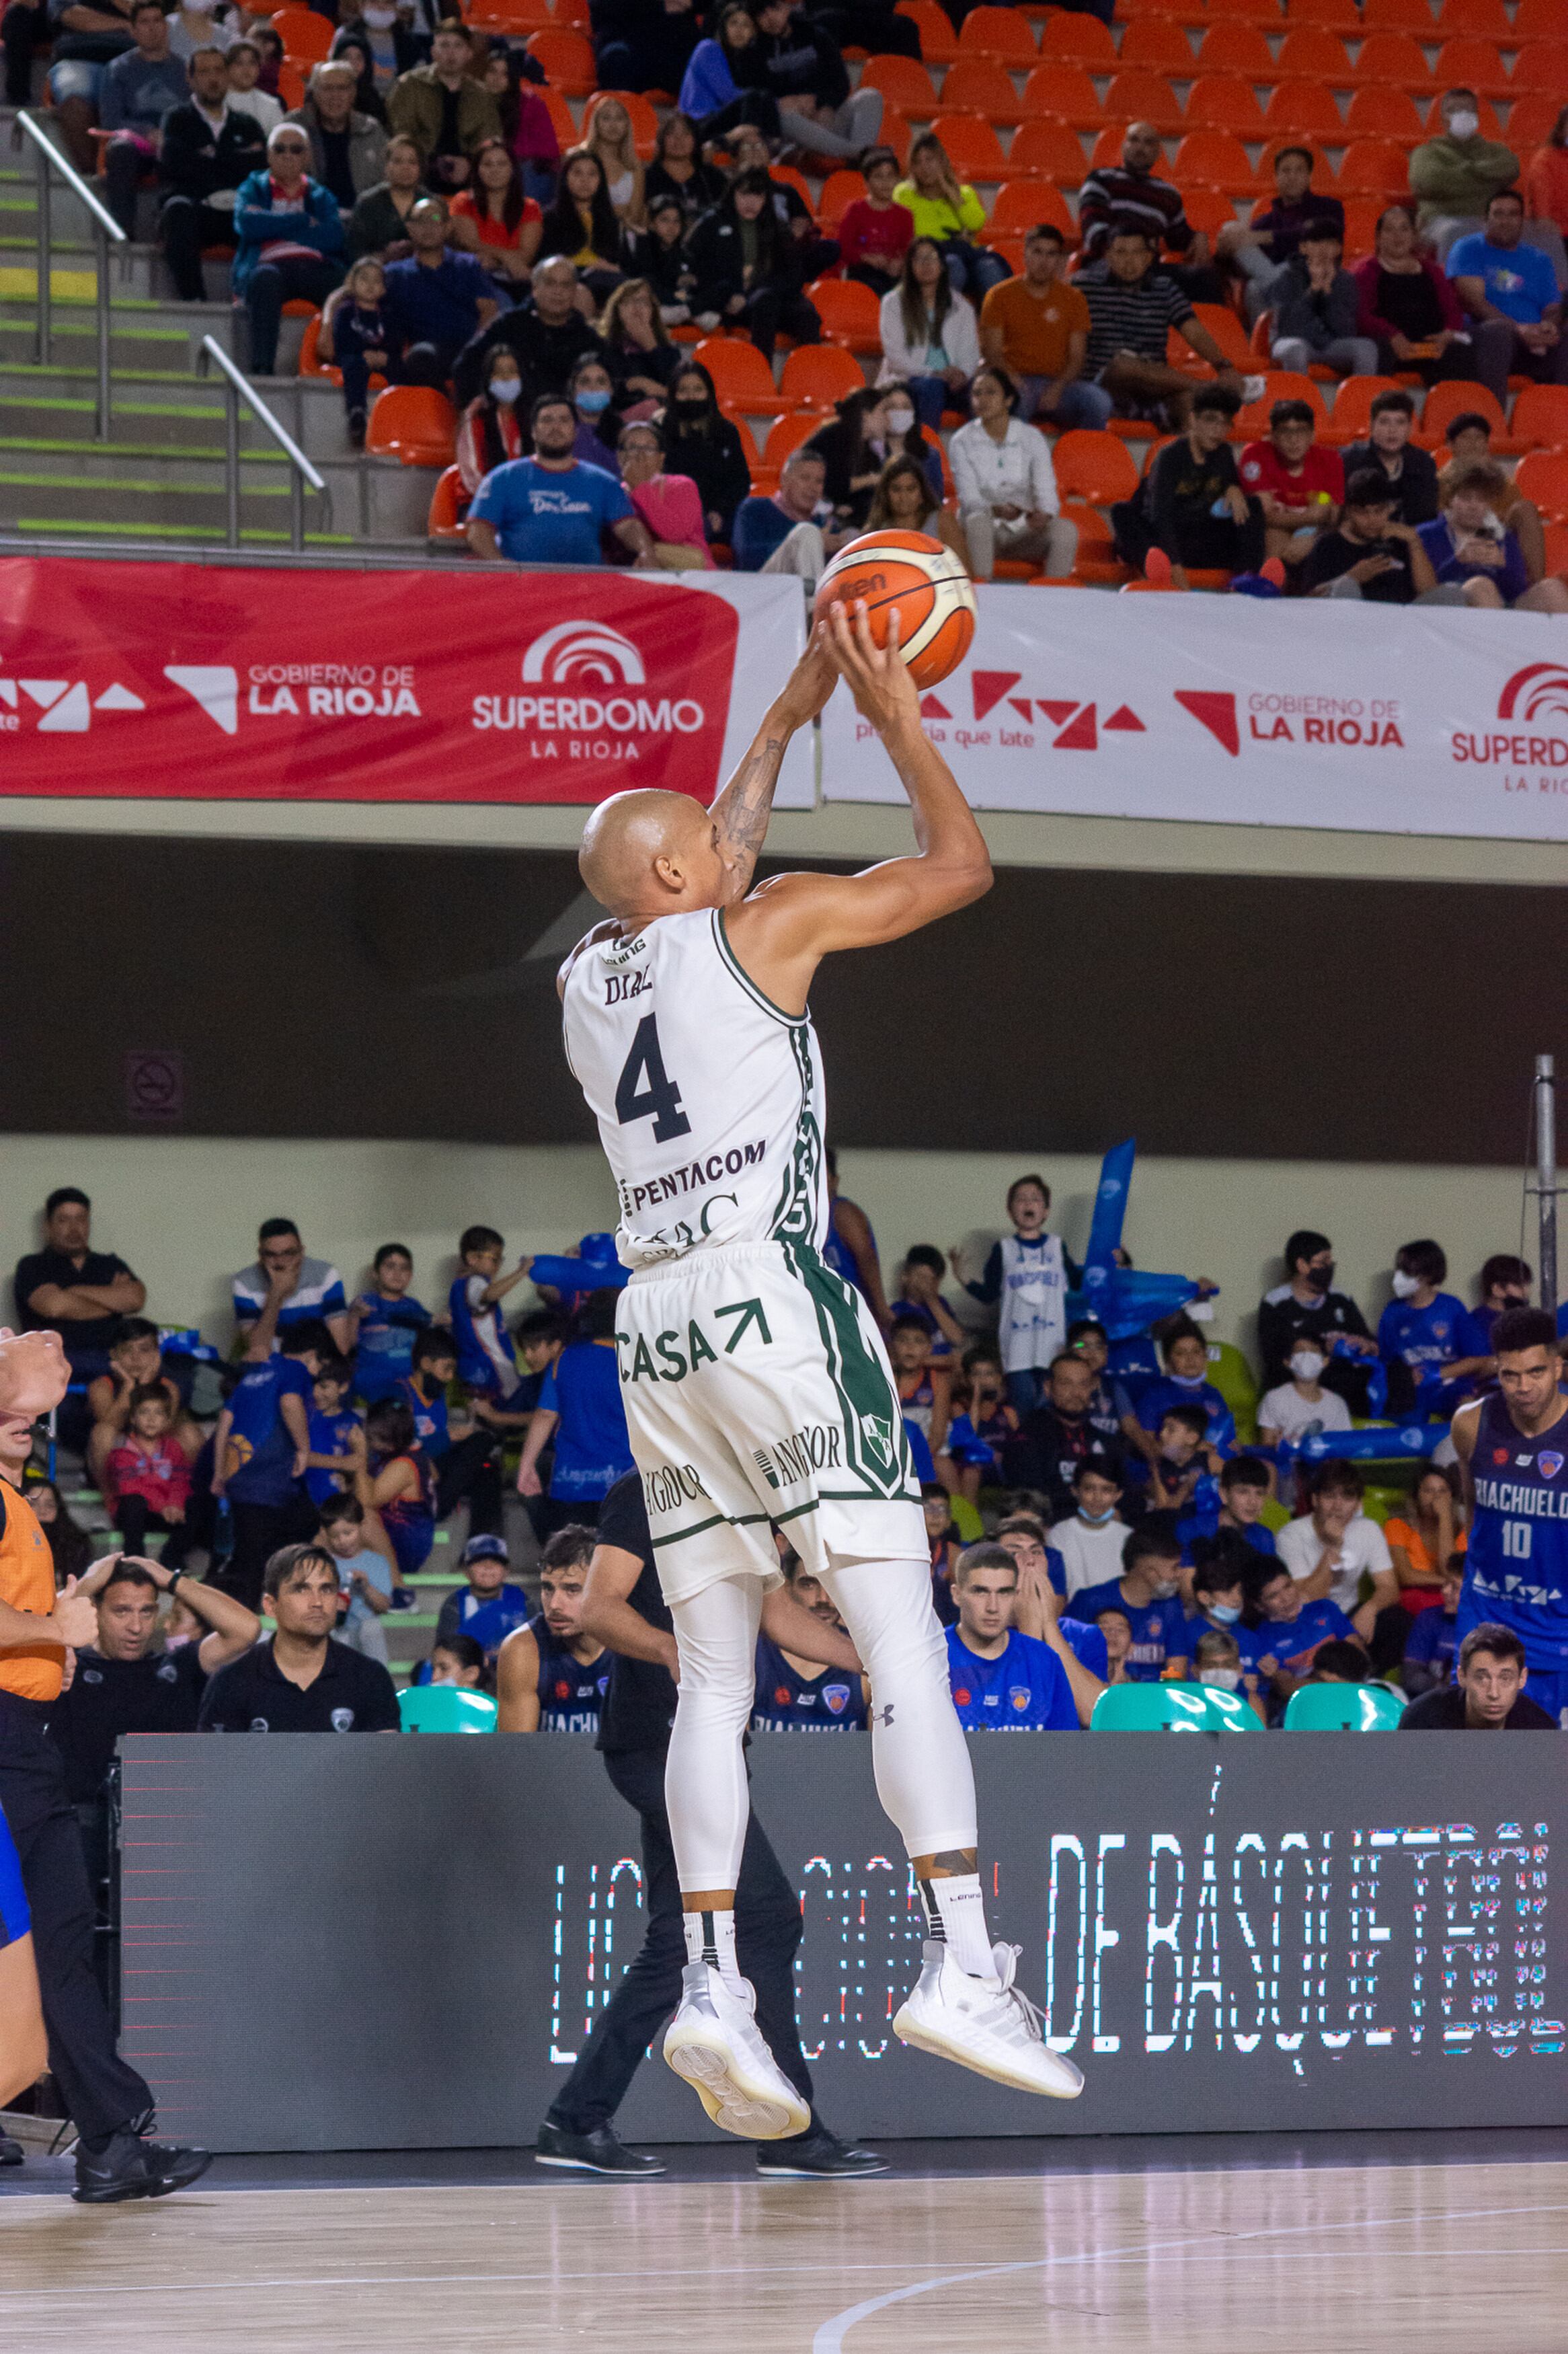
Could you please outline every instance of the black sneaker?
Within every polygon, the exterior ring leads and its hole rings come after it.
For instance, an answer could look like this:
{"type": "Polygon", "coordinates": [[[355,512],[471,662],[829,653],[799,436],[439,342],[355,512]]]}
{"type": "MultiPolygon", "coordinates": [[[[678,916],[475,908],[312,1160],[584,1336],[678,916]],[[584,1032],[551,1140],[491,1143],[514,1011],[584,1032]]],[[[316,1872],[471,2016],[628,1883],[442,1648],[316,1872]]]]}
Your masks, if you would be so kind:
{"type": "Polygon", "coordinates": [[[878,2153],[846,2144],[823,2127],[804,2135],[759,2146],[757,2150],[757,2172],[763,2177],[793,2177],[829,2179],[866,2178],[889,2172],[891,2163],[878,2153]]]}
{"type": "Polygon", "coordinates": [[[24,2164],[26,2155],[23,2146],[9,2136],[0,2133],[0,2167],[16,2167],[24,2164]]]}
{"type": "Polygon", "coordinates": [[[361,408],[348,412],[347,424],[348,435],[352,448],[363,451],[366,440],[367,420],[366,412],[361,408]]]}
{"type": "Polygon", "coordinates": [[[204,2149],[145,2140],[127,2128],[114,2134],[106,2151],[93,2157],[79,2142],[73,2199],[81,2203],[117,2203],[132,2200],[161,2198],[187,2186],[207,2170],[212,2155],[204,2149]]]}
{"type": "Polygon", "coordinates": [[[662,2175],[667,2169],[665,2161],[651,2153],[630,2151],[620,2143],[609,2124],[604,2124],[585,2134],[574,2134],[546,2120],[538,2130],[535,2162],[545,2166],[624,2179],[646,2179],[662,2175]]]}

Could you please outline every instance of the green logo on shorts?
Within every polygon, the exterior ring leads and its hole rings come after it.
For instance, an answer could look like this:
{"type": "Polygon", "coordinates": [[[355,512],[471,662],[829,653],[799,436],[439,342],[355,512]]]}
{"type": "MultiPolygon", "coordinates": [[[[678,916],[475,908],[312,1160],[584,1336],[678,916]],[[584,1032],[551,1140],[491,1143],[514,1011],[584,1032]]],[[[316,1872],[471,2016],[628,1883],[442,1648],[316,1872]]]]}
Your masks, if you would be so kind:
{"type": "Polygon", "coordinates": [[[867,1413],[860,1416],[861,1428],[872,1449],[885,1465],[891,1467],[895,1459],[891,1422],[888,1418],[867,1413]]]}

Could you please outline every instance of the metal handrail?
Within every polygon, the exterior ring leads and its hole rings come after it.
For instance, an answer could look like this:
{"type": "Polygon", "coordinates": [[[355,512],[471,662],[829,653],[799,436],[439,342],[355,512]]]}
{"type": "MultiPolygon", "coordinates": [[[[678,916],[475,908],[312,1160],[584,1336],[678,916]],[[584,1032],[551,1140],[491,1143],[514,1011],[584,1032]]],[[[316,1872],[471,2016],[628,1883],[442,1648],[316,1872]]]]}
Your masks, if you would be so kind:
{"type": "Polygon", "coordinates": [[[30,110],[21,110],[16,117],[20,129],[35,144],[37,176],[37,315],[35,358],[41,367],[52,359],[52,222],[49,172],[55,169],[88,210],[94,236],[97,291],[97,342],[98,380],[95,440],[108,440],[111,422],[111,328],[108,259],[110,243],[127,244],[126,233],[75,167],[54,144],[30,110]]]}
{"type": "Polygon", "coordinates": [[[296,552],[303,551],[303,483],[326,497],[326,482],[256,391],[255,387],[215,339],[209,334],[203,336],[200,357],[203,363],[215,362],[225,381],[226,440],[227,546],[239,547],[239,403],[243,398],[291,462],[291,547],[296,552]]]}

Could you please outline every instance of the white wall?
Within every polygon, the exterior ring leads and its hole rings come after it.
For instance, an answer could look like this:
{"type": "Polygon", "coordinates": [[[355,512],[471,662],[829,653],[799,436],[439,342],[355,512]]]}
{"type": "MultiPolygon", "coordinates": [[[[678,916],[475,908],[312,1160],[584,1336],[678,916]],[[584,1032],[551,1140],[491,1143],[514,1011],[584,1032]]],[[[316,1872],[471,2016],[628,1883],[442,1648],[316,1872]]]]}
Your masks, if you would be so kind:
{"type": "MultiPolygon", "coordinates": [[[[221,1346],[228,1337],[227,1276],[252,1258],[255,1228],[263,1216],[292,1215],[313,1254],[334,1259],[352,1287],[378,1244],[397,1238],[415,1251],[417,1293],[433,1306],[451,1278],[456,1235],[470,1222],[495,1225],[514,1249],[561,1249],[586,1231],[614,1225],[613,1191],[598,1149],[119,1137],[10,1136],[0,1140],[0,1252],[5,1318],[10,1316],[9,1269],[37,1241],[37,1209],[53,1185],[78,1183],[94,1199],[94,1239],[125,1257],[149,1287],[149,1311],[167,1322],[196,1322],[221,1346]]],[[[1125,1239],[1140,1268],[1213,1276],[1222,1286],[1213,1333],[1249,1343],[1256,1299],[1278,1277],[1277,1252],[1293,1226],[1316,1225],[1334,1237],[1342,1281],[1373,1320],[1386,1299],[1393,1252],[1403,1240],[1431,1234],[1448,1250],[1452,1288],[1472,1299],[1472,1277],[1489,1253],[1518,1248],[1520,1179],[1507,1169],[1147,1158],[1135,1172],[1125,1239]]],[[[948,1246],[998,1225],[1008,1180],[1038,1167],[1055,1191],[1055,1223],[1075,1252],[1085,1246],[1098,1162],[1086,1156],[844,1150],[840,1160],[842,1186],[873,1217],[886,1269],[916,1240],[948,1246]]]]}

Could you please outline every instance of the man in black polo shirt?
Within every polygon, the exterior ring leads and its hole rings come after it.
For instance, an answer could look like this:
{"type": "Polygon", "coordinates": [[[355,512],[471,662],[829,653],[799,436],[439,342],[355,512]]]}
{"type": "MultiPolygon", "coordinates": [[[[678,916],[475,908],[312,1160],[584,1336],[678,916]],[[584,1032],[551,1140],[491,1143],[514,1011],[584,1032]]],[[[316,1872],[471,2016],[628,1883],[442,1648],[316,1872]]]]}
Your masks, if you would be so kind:
{"type": "MultiPolygon", "coordinates": [[[[56,1329],[64,1341],[73,1384],[84,1384],[110,1370],[108,1352],[114,1328],[122,1317],[138,1315],[145,1305],[145,1288],[120,1257],[90,1249],[90,1201],[82,1190],[67,1186],[53,1190],[44,1204],[46,1248],[22,1257],[15,1273],[15,1296],[19,1325],[24,1331],[56,1329]]],[[[75,1450],[84,1446],[89,1423],[84,1397],[70,1396],[61,1402],[56,1423],[60,1436],[75,1450]]]]}
{"type": "MultiPolygon", "coordinates": [[[[659,1586],[640,1476],[633,1471],[610,1488],[600,1508],[582,1609],[583,1629],[615,1653],[597,1742],[615,1789],[641,1817],[646,1914],[645,1939],[538,2132],[537,2163],[606,2175],[644,2178],[664,2172],[662,2159],[622,2147],[611,2122],[652,2040],[678,2005],[685,1957],[682,1907],[663,1789],[666,1755],[676,1702],[673,1624],[659,1586]]],[[[812,2087],[798,2040],[793,1966],[801,1934],[799,1901],[754,1813],[748,1819],[736,1896],[737,1945],[757,1995],[757,2023],[779,2066],[810,2104],[812,2087]]],[[[810,2126],[801,2135],[760,2145],[757,2170],[766,2176],[858,2177],[887,2171],[881,2156],[845,2145],[822,2124],[813,2107],[810,2126]]],[[[774,1641],[796,1654],[859,1674],[859,1660],[845,1638],[834,1634],[781,1588],[763,1603],[762,1628],[774,1641]]]]}
{"type": "Polygon", "coordinates": [[[1524,1693],[1527,1668],[1524,1642],[1512,1630],[1494,1622],[1475,1626],[1461,1642],[1456,1668],[1457,1682],[1425,1692],[1406,1708],[1398,1725],[1401,1730],[1485,1730],[1557,1729],[1555,1718],[1524,1693]]]}
{"type": "Polygon", "coordinates": [[[212,1677],[201,1703],[199,1729],[220,1732],[397,1732],[401,1725],[396,1690],[387,1668],[331,1638],[339,1617],[340,1573],[336,1559],[320,1545],[309,1543],[286,1545],[270,1555],[264,1573],[263,1593],[276,1623],[276,1633],[212,1677]]]}

